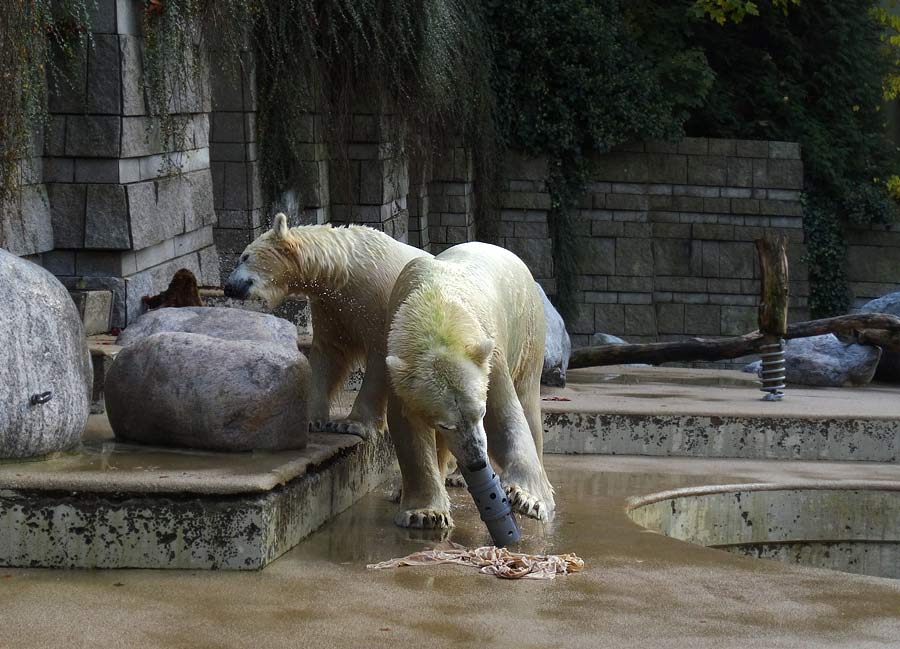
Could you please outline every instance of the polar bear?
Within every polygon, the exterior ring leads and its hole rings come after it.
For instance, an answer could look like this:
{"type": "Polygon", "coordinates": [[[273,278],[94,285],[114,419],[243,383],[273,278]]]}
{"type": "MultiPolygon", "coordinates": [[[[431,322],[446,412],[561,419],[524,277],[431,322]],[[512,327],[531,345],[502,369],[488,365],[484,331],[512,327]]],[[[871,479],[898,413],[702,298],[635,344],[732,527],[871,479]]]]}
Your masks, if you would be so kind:
{"type": "Polygon", "coordinates": [[[399,275],[391,297],[387,365],[392,389],[389,398],[387,419],[402,473],[401,509],[394,521],[402,527],[442,528],[452,526],[444,475],[451,452],[462,467],[483,468],[489,457],[501,474],[513,508],[522,514],[548,521],[555,508],[553,491],[542,464],[542,425],[539,384],[543,364],[545,329],[542,300],[527,266],[511,252],[488,244],[473,242],[454,246],[434,258],[422,257],[410,261],[399,275]]]}
{"type": "Polygon", "coordinates": [[[275,216],[273,227],[246,247],[238,264],[225,283],[225,295],[238,298],[262,298],[273,308],[289,294],[304,294],[309,298],[313,328],[313,337],[309,361],[313,376],[309,415],[312,429],[355,434],[364,437],[384,428],[388,387],[388,379],[385,367],[386,321],[389,298],[396,278],[406,263],[417,257],[432,257],[428,253],[393,239],[383,232],[364,226],[333,227],[329,225],[311,225],[288,228],[285,215],[280,213],[275,216]],[[353,362],[364,359],[366,367],[362,385],[347,419],[339,421],[329,419],[331,401],[344,380],[353,362]]]}

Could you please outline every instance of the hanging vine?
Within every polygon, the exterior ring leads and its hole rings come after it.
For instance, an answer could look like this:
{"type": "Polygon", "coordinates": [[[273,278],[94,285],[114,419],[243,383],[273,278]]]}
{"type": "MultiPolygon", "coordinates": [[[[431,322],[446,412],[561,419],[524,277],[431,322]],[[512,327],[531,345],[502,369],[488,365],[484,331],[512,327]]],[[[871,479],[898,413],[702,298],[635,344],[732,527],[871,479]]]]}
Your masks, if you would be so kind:
{"type": "Polygon", "coordinates": [[[27,170],[28,158],[41,153],[32,153],[36,135],[41,127],[47,123],[47,100],[48,84],[65,84],[71,76],[69,66],[74,65],[90,43],[89,20],[89,0],[19,0],[6,3],[0,14],[0,202],[14,198],[27,170]]]}

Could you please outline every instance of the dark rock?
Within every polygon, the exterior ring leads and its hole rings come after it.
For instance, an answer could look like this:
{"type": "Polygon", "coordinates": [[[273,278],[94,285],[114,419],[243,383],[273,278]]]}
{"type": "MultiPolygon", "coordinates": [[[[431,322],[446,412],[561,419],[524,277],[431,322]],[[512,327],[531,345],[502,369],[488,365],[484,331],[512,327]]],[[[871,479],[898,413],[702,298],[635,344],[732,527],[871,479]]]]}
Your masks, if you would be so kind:
{"type": "Polygon", "coordinates": [[[0,458],[25,458],[70,448],[80,441],[89,414],[92,379],[92,365],[79,314],[68,292],[54,276],[42,268],[0,249],[0,283],[4,293],[0,308],[0,418],[0,458]]]}
{"type": "Polygon", "coordinates": [[[307,444],[308,414],[305,396],[309,392],[310,370],[304,355],[279,343],[242,340],[225,340],[195,333],[162,332],[143,337],[120,351],[108,374],[105,386],[105,401],[110,423],[117,438],[145,444],[226,451],[271,450],[302,448],[307,444]]]}
{"type": "Polygon", "coordinates": [[[275,344],[291,351],[297,351],[297,331],[295,326],[286,320],[271,315],[234,308],[212,307],[182,307],[180,308],[162,308],[145,313],[121,333],[117,340],[118,345],[127,346],[135,343],[150,335],[162,332],[180,332],[200,334],[228,341],[249,341],[275,344]]]}
{"type": "MultiPolygon", "coordinates": [[[[900,382],[900,352],[884,351],[875,374],[876,380],[891,382],[900,382]]],[[[858,310],[863,313],[883,313],[900,317],[900,292],[895,292],[883,296],[869,302],[858,310]]]]}
{"type": "Polygon", "coordinates": [[[549,386],[564,387],[566,383],[566,376],[571,350],[571,343],[569,335],[566,330],[564,320],[549,300],[540,284],[536,284],[542,298],[546,327],[544,360],[541,378],[541,383],[549,386]]]}
{"type": "MultiPolygon", "coordinates": [[[[853,343],[845,343],[832,334],[788,340],[785,346],[785,352],[787,383],[792,384],[826,387],[859,386],[868,384],[872,379],[881,356],[881,348],[853,343]]],[[[761,362],[757,361],[746,366],[743,371],[758,372],[761,368],[761,362]]]]}

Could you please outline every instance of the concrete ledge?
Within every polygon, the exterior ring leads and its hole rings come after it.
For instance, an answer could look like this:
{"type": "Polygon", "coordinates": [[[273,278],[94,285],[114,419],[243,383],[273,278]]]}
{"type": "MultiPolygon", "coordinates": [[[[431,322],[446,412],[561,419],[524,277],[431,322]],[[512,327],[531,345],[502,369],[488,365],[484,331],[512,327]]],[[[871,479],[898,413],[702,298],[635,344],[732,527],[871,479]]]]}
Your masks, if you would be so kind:
{"type": "MultiPolygon", "coordinates": [[[[86,469],[59,467],[73,458],[61,457],[43,462],[10,464],[0,466],[0,565],[14,567],[202,569],[252,570],[264,567],[386,479],[396,462],[390,438],[383,434],[364,442],[342,435],[314,435],[310,448],[289,459],[287,454],[185,454],[189,463],[217,462],[221,466],[181,472],[169,462],[165,472],[149,463],[154,454],[176,456],[176,451],[153,450],[133,453],[121,448],[119,462],[132,465],[117,471],[114,464],[86,469]],[[222,467],[236,462],[239,468],[227,470],[222,467]]],[[[101,442],[101,448],[119,445],[101,442]]]]}
{"type": "Polygon", "coordinates": [[[544,453],[631,455],[725,458],[897,462],[900,451],[900,426],[897,421],[879,419],[869,420],[826,418],[810,418],[628,414],[574,412],[570,413],[544,413],[544,453]]]}
{"type": "Polygon", "coordinates": [[[620,366],[571,371],[566,389],[543,388],[544,448],[545,453],[667,456],[727,458],[899,462],[900,450],[900,386],[873,385],[862,388],[829,388],[789,387],[783,402],[763,402],[754,376],[734,371],[620,366]]]}

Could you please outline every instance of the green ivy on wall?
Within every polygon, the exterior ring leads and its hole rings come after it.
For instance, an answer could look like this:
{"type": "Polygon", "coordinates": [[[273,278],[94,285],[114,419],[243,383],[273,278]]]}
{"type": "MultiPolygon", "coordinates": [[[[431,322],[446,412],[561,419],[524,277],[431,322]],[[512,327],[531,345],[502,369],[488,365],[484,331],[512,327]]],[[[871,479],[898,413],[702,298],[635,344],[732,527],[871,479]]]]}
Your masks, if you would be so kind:
{"type": "Polygon", "coordinates": [[[10,2],[0,10],[0,110],[0,201],[13,198],[16,194],[24,172],[22,166],[31,155],[31,148],[38,130],[47,123],[47,83],[61,85],[69,82],[71,68],[79,56],[83,56],[90,40],[88,5],[92,0],[30,0],[26,2],[10,2]]]}

